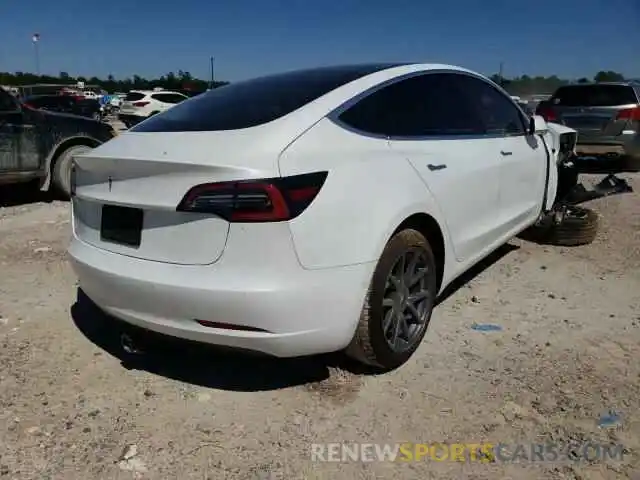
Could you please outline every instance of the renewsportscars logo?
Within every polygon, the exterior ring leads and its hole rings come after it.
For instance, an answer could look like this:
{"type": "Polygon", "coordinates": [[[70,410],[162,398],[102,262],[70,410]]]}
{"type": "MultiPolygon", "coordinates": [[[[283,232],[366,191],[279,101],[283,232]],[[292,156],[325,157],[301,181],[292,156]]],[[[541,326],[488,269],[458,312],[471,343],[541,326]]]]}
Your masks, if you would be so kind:
{"type": "Polygon", "coordinates": [[[311,461],[320,462],[414,462],[418,461],[499,463],[560,462],[591,462],[613,460],[622,460],[627,451],[621,444],[577,443],[528,443],[515,444],[482,442],[484,443],[399,443],[395,444],[357,443],[338,443],[311,444],[311,461]]]}

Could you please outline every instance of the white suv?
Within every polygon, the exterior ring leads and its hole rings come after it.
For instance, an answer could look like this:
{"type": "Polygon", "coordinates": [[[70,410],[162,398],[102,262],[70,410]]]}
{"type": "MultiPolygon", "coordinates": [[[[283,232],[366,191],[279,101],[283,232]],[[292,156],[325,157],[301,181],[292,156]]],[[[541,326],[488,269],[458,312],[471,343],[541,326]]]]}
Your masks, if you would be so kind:
{"type": "Polygon", "coordinates": [[[188,98],[188,97],[180,93],[169,91],[156,91],[132,90],[126,96],[120,108],[119,118],[125,125],[128,128],[155,114],[166,110],[188,98]]]}

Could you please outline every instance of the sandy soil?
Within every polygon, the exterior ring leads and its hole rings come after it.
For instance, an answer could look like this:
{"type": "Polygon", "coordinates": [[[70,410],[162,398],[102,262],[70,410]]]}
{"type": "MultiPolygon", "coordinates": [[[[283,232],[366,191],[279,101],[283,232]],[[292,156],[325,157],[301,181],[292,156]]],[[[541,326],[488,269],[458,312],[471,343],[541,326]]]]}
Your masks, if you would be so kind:
{"type": "MultiPolygon", "coordinates": [[[[436,309],[427,337],[412,360],[396,372],[377,376],[355,373],[337,356],[282,361],[227,354],[180,343],[156,345],[151,355],[132,362],[118,347],[114,323],[78,294],[74,276],[64,257],[69,235],[68,204],[25,197],[19,204],[0,207],[0,479],[249,479],[460,479],[615,479],[640,478],[640,413],[640,196],[628,194],[591,203],[602,216],[602,230],[595,244],[571,249],[540,246],[515,239],[457,287],[436,309]],[[624,445],[623,461],[467,463],[425,461],[413,463],[371,462],[322,463],[310,461],[311,444],[326,442],[410,442],[481,443],[591,442],[624,445]],[[611,426],[600,426],[599,418],[611,411],[619,417],[611,426]],[[498,331],[479,331],[472,328],[475,323],[497,325],[498,331]]],[[[640,178],[628,176],[638,192],[640,178]]]]}

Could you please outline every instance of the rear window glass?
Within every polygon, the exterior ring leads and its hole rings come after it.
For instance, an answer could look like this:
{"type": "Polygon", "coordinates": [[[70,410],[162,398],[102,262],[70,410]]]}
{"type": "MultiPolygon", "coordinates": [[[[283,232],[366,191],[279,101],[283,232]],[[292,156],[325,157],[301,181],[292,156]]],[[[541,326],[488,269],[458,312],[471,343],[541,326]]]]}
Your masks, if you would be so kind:
{"type": "Polygon", "coordinates": [[[629,86],[619,85],[590,85],[584,86],[561,87],[552,98],[551,103],[558,106],[582,106],[587,107],[610,106],[616,106],[630,104],[638,102],[633,88],[629,86]]]}
{"type": "Polygon", "coordinates": [[[186,97],[178,94],[163,93],[161,94],[154,94],[150,97],[161,102],[174,104],[179,103],[186,99],[186,97]]]}
{"type": "Polygon", "coordinates": [[[144,98],[145,96],[146,95],[138,92],[130,92],[126,95],[125,100],[128,101],[138,101],[144,98]]]}
{"type": "Polygon", "coordinates": [[[394,66],[399,64],[377,64],[340,67],[328,67],[298,71],[267,76],[231,84],[211,90],[181,103],[161,114],[154,116],[133,128],[132,131],[145,132],[184,131],[215,131],[247,128],[270,122],[286,115],[300,108],[310,102],[339,87],[366,75],[394,66]]]}

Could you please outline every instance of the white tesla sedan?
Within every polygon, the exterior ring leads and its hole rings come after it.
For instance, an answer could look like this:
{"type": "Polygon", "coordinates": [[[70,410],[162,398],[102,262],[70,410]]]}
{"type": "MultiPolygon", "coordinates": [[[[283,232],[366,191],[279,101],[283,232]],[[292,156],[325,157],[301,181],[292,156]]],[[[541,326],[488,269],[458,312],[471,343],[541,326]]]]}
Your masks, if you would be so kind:
{"type": "Polygon", "coordinates": [[[311,69],[263,77],[214,89],[147,120],[117,138],[76,159],[72,182],[73,239],[68,251],[81,288],[103,311],[138,327],[176,337],[289,357],[346,349],[351,356],[382,369],[392,369],[406,362],[424,337],[438,293],[465,270],[536,221],[554,200],[557,173],[550,143],[553,139],[542,118],[528,119],[505,91],[483,76],[458,67],[429,64],[378,64],[311,69]]]}

